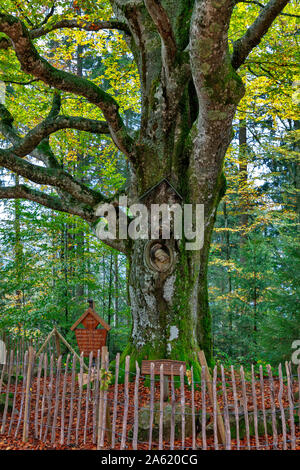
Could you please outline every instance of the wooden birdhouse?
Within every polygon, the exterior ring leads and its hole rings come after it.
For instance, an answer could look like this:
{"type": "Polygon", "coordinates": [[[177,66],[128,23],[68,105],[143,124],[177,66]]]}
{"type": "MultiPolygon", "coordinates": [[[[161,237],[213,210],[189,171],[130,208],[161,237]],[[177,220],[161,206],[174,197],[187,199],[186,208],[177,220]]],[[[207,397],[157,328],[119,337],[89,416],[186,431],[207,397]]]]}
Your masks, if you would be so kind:
{"type": "Polygon", "coordinates": [[[111,328],[95,311],[93,301],[89,301],[90,306],[76,322],[71,326],[71,331],[75,331],[77,341],[80,352],[83,352],[84,357],[89,357],[90,352],[92,351],[94,357],[97,356],[97,351],[106,345],[107,333],[111,328]],[[100,324],[103,328],[98,328],[100,324]]]}

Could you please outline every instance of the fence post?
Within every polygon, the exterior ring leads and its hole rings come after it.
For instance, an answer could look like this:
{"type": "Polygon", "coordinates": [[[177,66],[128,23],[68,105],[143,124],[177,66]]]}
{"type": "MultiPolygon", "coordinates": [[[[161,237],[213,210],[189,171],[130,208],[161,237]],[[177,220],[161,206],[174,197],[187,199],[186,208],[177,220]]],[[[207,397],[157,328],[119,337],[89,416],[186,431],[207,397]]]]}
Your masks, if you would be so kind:
{"type": "Polygon", "coordinates": [[[23,442],[26,442],[28,439],[28,435],[29,423],[28,423],[30,411],[30,405],[29,407],[30,401],[30,394],[31,378],[32,372],[33,358],[34,354],[32,346],[29,346],[29,356],[28,361],[27,378],[26,382],[25,403],[24,413],[23,434],[23,442]]]}
{"type": "MultiPolygon", "coordinates": [[[[212,405],[214,401],[213,397],[212,382],[212,381],[210,373],[208,368],[206,359],[205,355],[203,351],[199,351],[198,353],[198,357],[201,365],[205,367],[205,373],[208,393],[211,403],[212,405]]],[[[225,449],[226,443],[226,437],[224,423],[220,410],[218,403],[216,403],[217,411],[217,427],[219,438],[225,449]]]]}
{"type": "MultiPolygon", "coordinates": [[[[97,443],[97,447],[98,451],[101,447],[102,435],[102,427],[105,426],[103,418],[104,406],[103,400],[104,398],[103,382],[106,380],[102,377],[100,377],[100,385],[99,402],[98,407],[99,405],[98,414],[98,422],[97,443]]],[[[100,370],[102,370],[105,366],[106,359],[108,352],[107,347],[103,345],[101,352],[101,363],[100,370]]],[[[104,440],[104,435],[103,438],[104,440]]]]}

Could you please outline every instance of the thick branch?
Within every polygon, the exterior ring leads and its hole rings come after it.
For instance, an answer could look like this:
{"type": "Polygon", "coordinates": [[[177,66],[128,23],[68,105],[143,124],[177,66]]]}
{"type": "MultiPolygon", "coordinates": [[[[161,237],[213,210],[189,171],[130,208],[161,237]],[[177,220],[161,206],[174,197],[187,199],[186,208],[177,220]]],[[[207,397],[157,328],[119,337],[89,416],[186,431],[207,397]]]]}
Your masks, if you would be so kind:
{"type": "Polygon", "coordinates": [[[267,32],[274,21],[288,3],[290,0],[270,0],[268,4],[264,7],[252,25],[248,29],[242,38],[241,38],[234,43],[232,58],[231,62],[234,69],[237,70],[245,61],[247,57],[253,49],[255,47],[259,44],[262,38],[267,32]]]}
{"type": "Polygon", "coordinates": [[[102,201],[107,201],[107,199],[95,190],[89,188],[82,183],[78,181],[69,174],[60,168],[47,168],[35,165],[15,155],[10,149],[6,150],[0,149],[0,165],[7,169],[12,171],[36,183],[44,185],[49,185],[58,188],[72,196],[76,200],[89,205],[93,206],[102,201]]]}
{"type": "Polygon", "coordinates": [[[157,29],[163,44],[164,49],[163,51],[167,64],[171,64],[175,57],[177,48],[176,43],[169,18],[166,12],[162,6],[159,0],[145,0],[145,5],[157,29]]]}
{"type": "Polygon", "coordinates": [[[228,30],[233,8],[233,4],[231,0],[218,1],[210,0],[195,0],[194,8],[191,22],[190,37],[190,42],[189,47],[192,65],[194,79],[197,83],[197,76],[200,77],[204,74],[208,73],[211,75],[224,64],[227,58],[228,48],[228,30]]]}
{"type": "Polygon", "coordinates": [[[84,78],[76,77],[72,74],[55,68],[43,58],[38,53],[31,41],[27,30],[24,24],[19,20],[10,15],[0,14],[0,30],[9,36],[13,43],[13,46],[22,68],[25,72],[31,74],[40,79],[49,85],[61,90],[73,93],[80,96],[84,96],[87,100],[100,108],[108,124],[113,140],[120,150],[130,158],[133,156],[133,141],[127,132],[118,110],[118,105],[114,98],[105,92],[95,84],[84,78]]]}
{"type": "MultiPolygon", "coordinates": [[[[49,195],[28,186],[22,184],[11,187],[4,187],[0,186],[0,200],[9,199],[26,199],[40,204],[53,210],[76,215],[87,221],[91,226],[92,230],[95,231],[93,224],[97,219],[94,209],[92,207],[78,203],[78,201],[71,199],[67,201],[63,200],[56,196],[49,195]]],[[[127,248],[124,240],[114,239],[116,240],[106,239],[102,242],[117,250],[127,254],[127,248]]]]}
{"type": "MultiPolygon", "coordinates": [[[[21,145],[22,139],[13,125],[14,118],[13,117],[8,110],[4,105],[0,104],[0,131],[5,137],[8,140],[16,147],[19,145],[21,145]]],[[[61,166],[55,157],[52,151],[48,141],[44,141],[31,152],[32,156],[38,160],[44,163],[46,166],[54,168],[60,168],[61,166]]]]}
{"type": "Polygon", "coordinates": [[[45,25],[37,29],[30,31],[30,37],[33,39],[38,38],[45,35],[50,32],[55,30],[67,28],[76,29],[81,29],[87,31],[96,31],[108,29],[114,29],[122,31],[130,35],[129,29],[125,23],[115,20],[102,21],[98,20],[90,21],[85,21],[80,18],[76,19],[63,19],[53,24],[49,25],[45,25]]]}
{"type": "Polygon", "coordinates": [[[70,199],[70,195],[74,198],[82,201],[86,203],[94,204],[98,200],[105,200],[105,198],[98,193],[94,192],[76,180],[66,173],[62,174],[62,169],[52,152],[51,148],[47,139],[48,135],[60,129],[71,128],[97,133],[105,133],[109,134],[107,123],[83,118],[73,117],[57,116],[60,110],[61,104],[60,95],[55,91],[51,110],[47,118],[33,129],[26,134],[24,138],[21,138],[13,126],[13,117],[4,105],[0,105],[0,130],[5,136],[9,140],[13,143],[13,147],[5,151],[11,153],[10,160],[3,165],[10,169],[15,168],[16,172],[23,175],[36,182],[40,182],[38,172],[46,170],[42,167],[38,166],[26,166],[21,168],[22,173],[18,169],[18,162],[15,161],[15,156],[19,157],[23,157],[30,154],[48,166],[48,178],[43,172],[42,179],[47,178],[45,184],[49,184],[56,187],[63,199],[70,199]],[[59,183],[55,183],[55,170],[59,183]],[[65,183],[59,180],[65,179],[65,183]]]}
{"type": "MultiPolygon", "coordinates": [[[[260,7],[261,8],[265,8],[266,5],[265,5],[258,1],[254,0],[239,0],[235,3],[241,3],[254,4],[260,7]]],[[[286,16],[296,18],[300,18],[300,15],[296,14],[288,13],[280,13],[281,16],[286,16]]]]}
{"type": "Polygon", "coordinates": [[[97,134],[106,134],[110,135],[109,129],[107,123],[105,122],[78,117],[60,116],[52,118],[48,118],[39,124],[33,129],[27,133],[25,137],[17,145],[10,149],[15,154],[20,157],[23,157],[31,153],[41,142],[44,139],[51,134],[59,130],[70,128],[97,134]]]}
{"type": "MultiPolygon", "coordinates": [[[[50,32],[57,30],[66,28],[71,29],[79,29],[87,31],[98,31],[108,29],[114,29],[122,31],[129,35],[130,33],[128,26],[124,23],[116,20],[100,21],[95,20],[95,21],[86,22],[79,18],[75,19],[64,19],[60,20],[53,24],[49,25],[45,24],[38,28],[32,30],[28,32],[31,39],[35,39],[44,36],[50,32]]],[[[11,41],[5,38],[1,38],[0,43],[0,49],[7,49],[12,46],[11,41]]]]}
{"type": "Polygon", "coordinates": [[[4,187],[0,186],[0,199],[15,199],[19,198],[28,200],[39,203],[44,206],[57,211],[64,212],[79,216],[85,220],[89,222],[93,222],[95,220],[94,211],[89,207],[78,203],[77,201],[73,200],[72,203],[64,201],[58,197],[49,195],[35,189],[29,187],[25,185],[19,185],[11,187],[4,187]]]}

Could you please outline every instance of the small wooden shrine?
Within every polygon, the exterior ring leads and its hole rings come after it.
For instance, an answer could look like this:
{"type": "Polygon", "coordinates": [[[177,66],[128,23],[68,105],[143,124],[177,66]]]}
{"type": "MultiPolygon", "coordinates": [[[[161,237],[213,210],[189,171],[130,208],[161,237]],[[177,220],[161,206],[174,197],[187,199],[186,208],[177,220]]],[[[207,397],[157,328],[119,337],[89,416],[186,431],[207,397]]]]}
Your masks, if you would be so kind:
{"type": "Polygon", "coordinates": [[[73,325],[71,328],[71,331],[75,331],[75,333],[79,349],[81,353],[83,352],[84,357],[89,357],[92,350],[93,356],[97,356],[97,351],[106,345],[107,333],[111,328],[95,311],[94,303],[91,299],[89,302],[89,307],[77,321],[73,325]],[[103,328],[97,328],[100,324],[103,328]],[[82,324],[83,328],[78,326],[82,324]]]}

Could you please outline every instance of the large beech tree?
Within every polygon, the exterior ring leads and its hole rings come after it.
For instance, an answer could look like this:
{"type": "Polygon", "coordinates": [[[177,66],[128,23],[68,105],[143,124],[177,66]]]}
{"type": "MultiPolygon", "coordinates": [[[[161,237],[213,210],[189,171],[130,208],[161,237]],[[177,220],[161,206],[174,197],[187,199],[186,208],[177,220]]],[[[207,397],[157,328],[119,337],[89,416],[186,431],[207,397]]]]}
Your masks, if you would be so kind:
{"type": "MultiPolygon", "coordinates": [[[[117,194],[110,199],[84,184],[62,168],[49,144],[49,135],[61,129],[69,128],[97,134],[107,134],[128,160],[131,172],[128,194],[129,204],[137,202],[144,193],[165,177],[181,195],[183,203],[203,204],[205,209],[204,220],[205,225],[204,244],[201,250],[187,251],[185,241],[171,239],[168,243],[168,255],[173,254],[169,269],[157,270],[148,263],[145,256],[146,240],[105,240],[109,244],[127,255],[130,263],[129,289],[133,323],[132,335],[126,353],[130,353],[133,359],[168,357],[194,363],[198,348],[204,349],[209,361],[212,353],[211,320],[208,305],[207,282],[207,262],[217,206],[225,190],[223,163],[226,151],[232,138],[232,122],[239,102],[245,93],[238,70],[287,4],[289,0],[271,0],[265,6],[260,4],[260,13],[246,32],[229,49],[228,28],[236,3],[232,0],[111,0],[112,16],[109,21],[82,21],[79,16],[49,22],[51,10],[41,25],[27,26],[20,18],[3,10],[0,15],[1,49],[9,51],[13,48],[23,71],[56,90],[51,111],[45,119],[23,136],[13,124],[13,115],[1,104],[1,132],[11,144],[0,150],[0,165],[32,182],[55,189],[50,193],[25,184],[0,188],[0,199],[22,198],[37,202],[52,209],[78,215],[93,226],[97,225],[96,210],[100,203],[112,201],[117,206],[117,194]],[[96,32],[101,29],[117,30],[122,32],[138,68],[141,91],[141,117],[139,131],[126,128],[115,99],[91,81],[56,68],[38,53],[34,40],[45,37],[49,32],[64,28],[82,29],[96,32]],[[101,110],[103,117],[101,121],[86,118],[62,115],[59,90],[82,97],[101,110]]],[[[151,202],[172,203],[175,195],[167,185],[162,184],[151,202]]]]}

